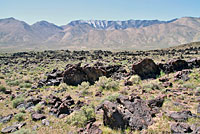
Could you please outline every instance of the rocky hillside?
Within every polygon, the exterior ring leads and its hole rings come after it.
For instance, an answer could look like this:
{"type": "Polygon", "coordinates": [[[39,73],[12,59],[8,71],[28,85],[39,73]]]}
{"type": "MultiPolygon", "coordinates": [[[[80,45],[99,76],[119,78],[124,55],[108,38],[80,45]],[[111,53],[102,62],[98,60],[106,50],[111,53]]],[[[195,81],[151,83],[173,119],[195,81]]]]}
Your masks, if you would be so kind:
{"type": "Polygon", "coordinates": [[[1,19],[0,22],[0,45],[1,49],[12,48],[19,48],[19,46],[24,46],[20,48],[28,48],[32,49],[36,48],[51,49],[63,49],[67,48],[76,49],[144,49],[165,48],[191,42],[200,41],[200,18],[188,17],[167,21],[151,20],[139,20],[117,21],[96,20],[84,21],[83,20],[73,21],[66,25],[62,26],[57,26],[54,24],[44,21],[38,22],[32,25],[30,25],[22,21],[17,20],[13,18],[1,19]]]}
{"type": "Polygon", "coordinates": [[[87,134],[130,134],[134,133],[149,134],[183,134],[187,133],[192,134],[200,134],[200,46],[198,42],[193,44],[185,45],[179,47],[159,50],[139,51],[121,51],[117,52],[97,50],[93,51],[75,51],[63,50],[34,52],[0,53],[0,133],[5,134],[9,133],[20,134],[30,134],[34,133],[41,134],[87,134]]]}

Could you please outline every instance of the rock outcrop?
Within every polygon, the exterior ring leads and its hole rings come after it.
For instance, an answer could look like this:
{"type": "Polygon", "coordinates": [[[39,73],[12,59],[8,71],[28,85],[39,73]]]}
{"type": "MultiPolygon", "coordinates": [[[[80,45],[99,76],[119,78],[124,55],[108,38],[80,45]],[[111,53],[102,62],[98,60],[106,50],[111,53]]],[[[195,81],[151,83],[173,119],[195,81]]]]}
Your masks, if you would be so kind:
{"type": "Polygon", "coordinates": [[[160,71],[159,66],[155,64],[153,60],[151,59],[145,58],[147,59],[144,59],[138,63],[137,63],[132,66],[132,70],[133,74],[136,74],[140,76],[142,78],[140,79],[152,78],[156,78],[157,75],[160,75],[160,71]]]}
{"type": "Polygon", "coordinates": [[[114,129],[124,129],[128,127],[129,127],[133,130],[138,130],[147,129],[149,125],[151,125],[153,124],[152,115],[156,113],[151,111],[153,110],[150,108],[161,107],[164,100],[162,99],[161,98],[149,101],[149,104],[147,104],[147,102],[143,100],[138,96],[130,95],[132,96],[124,96],[120,95],[115,102],[106,101],[99,107],[102,108],[104,112],[103,117],[103,121],[104,125],[114,129]]]}

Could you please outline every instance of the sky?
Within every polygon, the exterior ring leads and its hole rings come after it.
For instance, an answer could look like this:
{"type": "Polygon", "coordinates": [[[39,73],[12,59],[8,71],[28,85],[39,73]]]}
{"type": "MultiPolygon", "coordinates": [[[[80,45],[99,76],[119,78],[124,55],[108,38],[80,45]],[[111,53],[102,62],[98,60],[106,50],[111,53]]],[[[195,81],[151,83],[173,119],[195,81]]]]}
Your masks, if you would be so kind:
{"type": "Polygon", "coordinates": [[[162,20],[171,20],[171,19],[189,16],[194,17],[200,17],[200,0],[0,0],[0,19],[12,17],[27,22],[28,24],[32,24],[38,21],[45,20],[52,23],[59,25],[64,25],[74,20],[125,20],[133,19],[138,20],[151,20],[155,19],[162,20]]]}

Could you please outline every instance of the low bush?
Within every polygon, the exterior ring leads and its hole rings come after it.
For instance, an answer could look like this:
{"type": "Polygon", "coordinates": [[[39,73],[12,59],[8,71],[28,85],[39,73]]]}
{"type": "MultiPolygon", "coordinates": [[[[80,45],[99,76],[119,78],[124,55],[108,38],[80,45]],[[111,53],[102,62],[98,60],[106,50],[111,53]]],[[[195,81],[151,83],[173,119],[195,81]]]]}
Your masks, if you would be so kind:
{"type": "Polygon", "coordinates": [[[12,104],[13,108],[16,108],[19,104],[23,103],[25,99],[21,96],[16,98],[12,101],[12,104]]]}
{"type": "Polygon", "coordinates": [[[157,90],[161,90],[161,88],[158,84],[151,82],[153,83],[149,83],[145,84],[142,86],[144,90],[145,89],[146,91],[157,90]]]}
{"type": "Polygon", "coordinates": [[[22,83],[18,86],[20,86],[20,88],[31,88],[32,84],[28,83],[22,83]]]}
{"type": "Polygon", "coordinates": [[[68,86],[66,83],[61,83],[58,88],[60,90],[64,91],[68,90],[69,87],[68,86]]]}
{"type": "Polygon", "coordinates": [[[194,89],[195,87],[195,85],[191,83],[187,83],[183,84],[184,89],[185,88],[189,88],[194,89]]]}
{"type": "Polygon", "coordinates": [[[88,82],[82,82],[81,85],[78,85],[78,89],[81,90],[89,89],[90,83],[88,82]]]}
{"type": "Polygon", "coordinates": [[[29,129],[21,128],[21,129],[13,133],[14,134],[37,134],[34,132],[29,129]]]}
{"type": "Polygon", "coordinates": [[[80,127],[84,127],[87,123],[88,121],[94,118],[95,118],[96,114],[95,116],[95,111],[94,106],[83,106],[80,110],[80,111],[75,112],[68,117],[67,123],[72,125],[75,126],[80,127]]]}
{"type": "Polygon", "coordinates": [[[139,84],[141,81],[141,80],[140,76],[136,75],[132,75],[134,76],[130,76],[132,77],[128,80],[135,84],[139,84]]]}
{"type": "Polygon", "coordinates": [[[6,88],[4,86],[0,85],[0,92],[5,92],[6,90],[6,88]]]}
{"type": "Polygon", "coordinates": [[[21,83],[17,80],[13,81],[9,81],[6,83],[10,86],[17,86],[21,83]]]}
{"type": "Polygon", "coordinates": [[[102,99],[101,102],[102,103],[107,100],[112,102],[116,101],[116,100],[119,96],[121,94],[118,93],[114,93],[116,94],[110,95],[102,99]]]}
{"type": "Polygon", "coordinates": [[[24,119],[25,114],[23,113],[19,113],[14,116],[16,120],[20,122],[25,120],[24,119]]]}
{"type": "Polygon", "coordinates": [[[41,112],[42,110],[42,105],[41,104],[37,104],[34,108],[35,111],[37,112],[41,112]]]}
{"type": "Polygon", "coordinates": [[[104,90],[113,90],[114,91],[119,90],[119,83],[110,78],[108,78],[104,76],[103,76],[98,79],[100,80],[96,82],[96,86],[100,87],[99,88],[99,89],[104,90]]]}

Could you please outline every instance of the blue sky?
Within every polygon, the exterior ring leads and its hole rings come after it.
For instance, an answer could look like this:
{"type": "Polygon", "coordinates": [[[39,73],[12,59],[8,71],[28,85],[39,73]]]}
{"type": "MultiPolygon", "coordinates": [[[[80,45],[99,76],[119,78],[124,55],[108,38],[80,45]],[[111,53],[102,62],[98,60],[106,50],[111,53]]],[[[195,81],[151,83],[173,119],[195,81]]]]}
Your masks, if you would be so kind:
{"type": "Polygon", "coordinates": [[[22,20],[30,24],[32,24],[38,21],[45,20],[54,23],[58,25],[63,25],[68,23],[73,20],[83,19],[84,20],[96,19],[103,20],[117,20],[140,19],[151,19],[168,20],[188,16],[196,17],[200,17],[200,0],[0,0],[0,18],[4,18],[13,17],[17,19],[22,20]]]}

